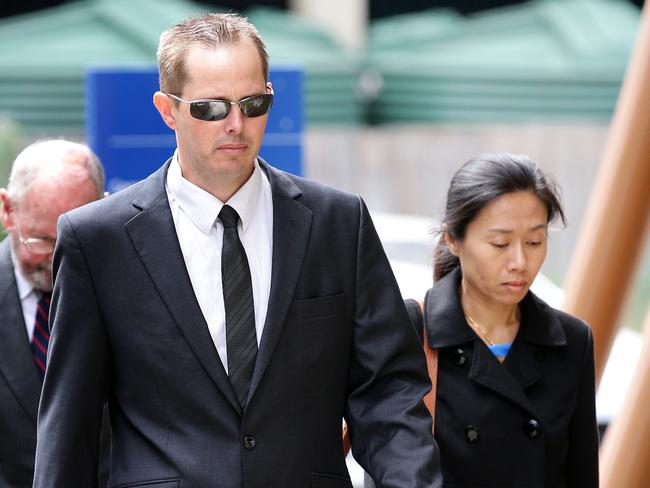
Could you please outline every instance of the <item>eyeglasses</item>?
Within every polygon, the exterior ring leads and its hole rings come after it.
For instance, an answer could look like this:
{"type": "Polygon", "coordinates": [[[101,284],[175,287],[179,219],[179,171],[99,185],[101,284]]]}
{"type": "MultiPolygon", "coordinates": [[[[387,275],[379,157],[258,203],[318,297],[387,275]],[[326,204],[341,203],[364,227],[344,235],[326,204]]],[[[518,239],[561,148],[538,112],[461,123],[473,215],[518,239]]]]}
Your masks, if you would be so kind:
{"type": "Polygon", "coordinates": [[[16,221],[16,226],[20,243],[26,247],[31,253],[38,254],[50,254],[54,252],[56,240],[55,239],[49,238],[42,238],[28,237],[26,238],[22,235],[18,221],[16,221]]]}
{"type": "Polygon", "coordinates": [[[190,105],[190,115],[194,118],[205,121],[217,121],[225,119],[228,115],[233,105],[238,105],[243,115],[247,117],[258,117],[268,113],[272,105],[273,98],[273,94],[263,94],[251,96],[243,99],[237,102],[227,100],[205,99],[187,101],[173,94],[167,93],[166,95],[180,102],[190,105]]]}

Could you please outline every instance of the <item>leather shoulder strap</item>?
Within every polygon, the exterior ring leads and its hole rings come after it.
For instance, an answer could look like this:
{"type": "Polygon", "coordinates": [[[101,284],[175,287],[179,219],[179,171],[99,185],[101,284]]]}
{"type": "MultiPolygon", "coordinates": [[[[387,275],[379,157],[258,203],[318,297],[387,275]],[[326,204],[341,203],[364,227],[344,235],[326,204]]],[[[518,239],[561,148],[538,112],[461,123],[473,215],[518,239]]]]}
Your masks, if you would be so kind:
{"type": "MultiPolygon", "coordinates": [[[[428,373],[432,384],[432,389],[423,399],[425,405],[429,411],[432,418],[432,431],[434,430],[435,424],[435,415],[436,393],[437,381],[438,359],[438,351],[429,347],[426,331],[426,325],[425,308],[424,304],[412,299],[408,299],[404,301],[412,322],[417,331],[423,345],[428,373]]],[[[428,291],[425,297],[425,303],[429,295],[428,291]]]]}
{"type": "Polygon", "coordinates": [[[426,311],[428,301],[432,293],[432,289],[428,289],[425,295],[424,302],[420,304],[421,310],[423,317],[423,346],[426,358],[427,368],[432,386],[430,393],[424,397],[424,402],[430,412],[432,419],[432,432],[435,433],[435,418],[436,396],[437,386],[438,364],[438,350],[430,347],[428,343],[427,328],[427,318],[426,311]]]}
{"type": "Polygon", "coordinates": [[[426,395],[425,395],[423,400],[432,418],[432,433],[435,433],[435,418],[436,396],[438,365],[438,350],[430,348],[428,344],[427,334],[425,329],[423,338],[424,336],[423,346],[426,359],[427,368],[432,386],[431,391],[426,395]]]}

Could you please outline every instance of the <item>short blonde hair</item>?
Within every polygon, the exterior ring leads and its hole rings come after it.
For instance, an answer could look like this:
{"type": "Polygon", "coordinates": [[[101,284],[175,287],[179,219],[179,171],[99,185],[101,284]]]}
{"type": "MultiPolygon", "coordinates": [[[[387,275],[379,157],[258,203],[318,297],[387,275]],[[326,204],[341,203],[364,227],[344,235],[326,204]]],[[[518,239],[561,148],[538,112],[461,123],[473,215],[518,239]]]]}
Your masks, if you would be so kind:
{"type": "Polygon", "coordinates": [[[41,178],[49,178],[62,174],[66,171],[78,167],[85,171],[97,190],[97,198],[101,198],[104,193],[104,187],[105,177],[103,168],[97,156],[90,147],[84,144],[61,139],[38,140],[22,150],[13,162],[8,184],[7,191],[11,199],[18,205],[33,184],[41,178]]]}
{"type": "Polygon", "coordinates": [[[245,39],[252,41],[260,56],[261,66],[265,79],[268,80],[268,54],[264,43],[254,25],[245,18],[235,14],[209,13],[199,17],[190,17],[182,22],[168,29],[161,34],[157,53],[160,90],[165,93],[180,95],[188,77],[184,64],[184,60],[187,56],[191,48],[197,45],[208,48],[214,48],[224,45],[234,45],[245,39]]]}

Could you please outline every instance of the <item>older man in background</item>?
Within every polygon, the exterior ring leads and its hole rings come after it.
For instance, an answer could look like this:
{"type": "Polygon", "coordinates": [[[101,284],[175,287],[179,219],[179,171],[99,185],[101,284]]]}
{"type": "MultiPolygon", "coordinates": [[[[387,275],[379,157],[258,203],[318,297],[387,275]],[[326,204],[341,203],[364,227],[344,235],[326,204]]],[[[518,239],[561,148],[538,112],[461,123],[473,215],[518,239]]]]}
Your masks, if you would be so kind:
{"type": "Polygon", "coordinates": [[[49,338],[48,316],[52,281],[52,258],[56,237],[56,222],[61,214],[103,197],[104,173],[98,158],[87,146],[63,140],[49,140],[31,144],[19,154],[13,164],[8,187],[0,190],[2,224],[9,235],[0,245],[0,486],[4,488],[26,488],[32,486],[36,443],[36,428],[37,412],[46,362],[49,338]]]}

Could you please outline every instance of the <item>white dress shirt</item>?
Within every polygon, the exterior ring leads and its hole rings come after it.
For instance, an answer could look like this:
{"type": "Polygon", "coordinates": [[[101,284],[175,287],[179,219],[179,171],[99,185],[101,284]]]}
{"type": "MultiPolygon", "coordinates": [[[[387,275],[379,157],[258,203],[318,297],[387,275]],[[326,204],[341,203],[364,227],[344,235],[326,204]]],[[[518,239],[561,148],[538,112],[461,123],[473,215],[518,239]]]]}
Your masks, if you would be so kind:
{"type": "Polygon", "coordinates": [[[17,287],[27,333],[29,341],[31,342],[33,335],[35,324],[35,320],[39,296],[34,288],[22,275],[19,269],[17,261],[12,250],[11,255],[17,287]]]}
{"type": "Polygon", "coordinates": [[[261,339],[268,306],[271,282],[273,217],[272,195],[269,180],[256,161],[253,173],[243,186],[226,202],[222,202],[209,193],[183,178],[177,152],[170,163],[166,183],[166,189],[177,235],[193,289],[211,336],[224,368],[228,373],[224,304],[221,271],[221,255],[223,236],[223,225],[217,217],[223,205],[227,204],[236,210],[240,217],[238,233],[249,262],[253,294],[256,335],[258,347],[261,339]]]}

